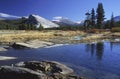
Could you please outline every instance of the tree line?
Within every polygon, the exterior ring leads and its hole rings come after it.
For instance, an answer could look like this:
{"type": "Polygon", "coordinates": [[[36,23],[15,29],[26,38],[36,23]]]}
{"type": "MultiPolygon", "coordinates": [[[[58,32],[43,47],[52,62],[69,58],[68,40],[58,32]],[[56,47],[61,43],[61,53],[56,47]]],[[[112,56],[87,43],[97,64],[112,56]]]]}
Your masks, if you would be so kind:
{"type": "Polygon", "coordinates": [[[96,12],[94,8],[93,7],[90,14],[89,11],[86,15],[87,17],[90,16],[90,18],[85,20],[84,25],[84,29],[87,30],[95,28],[96,29],[111,29],[115,27],[116,26],[120,26],[120,22],[115,22],[114,20],[114,16],[112,12],[111,19],[106,21],[105,22],[106,17],[105,19],[105,13],[104,8],[102,3],[98,3],[98,6],[96,12]]]}
{"type": "Polygon", "coordinates": [[[21,19],[13,20],[0,20],[0,30],[43,30],[44,29],[42,25],[40,24],[38,28],[33,24],[31,23],[26,23],[27,19],[22,17],[21,19]]]}

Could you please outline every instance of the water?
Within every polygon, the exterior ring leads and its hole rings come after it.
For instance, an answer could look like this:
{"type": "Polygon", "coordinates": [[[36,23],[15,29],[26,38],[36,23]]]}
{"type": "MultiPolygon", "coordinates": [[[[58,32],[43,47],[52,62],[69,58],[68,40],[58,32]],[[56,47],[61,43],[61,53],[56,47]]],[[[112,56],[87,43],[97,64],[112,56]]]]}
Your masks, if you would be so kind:
{"type": "Polygon", "coordinates": [[[26,49],[20,50],[10,49],[7,51],[3,53],[0,53],[0,56],[4,56],[17,57],[17,60],[14,60],[0,61],[0,65],[10,65],[14,63],[16,63],[20,61],[38,60],[48,60],[57,61],[65,64],[74,69],[75,73],[79,75],[87,78],[88,79],[120,79],[120,43],[116,43],[104,42],[105,43],[88,44],[80,44],[68,45],[56,47],[49,48],[31,49],[26,49]]]}

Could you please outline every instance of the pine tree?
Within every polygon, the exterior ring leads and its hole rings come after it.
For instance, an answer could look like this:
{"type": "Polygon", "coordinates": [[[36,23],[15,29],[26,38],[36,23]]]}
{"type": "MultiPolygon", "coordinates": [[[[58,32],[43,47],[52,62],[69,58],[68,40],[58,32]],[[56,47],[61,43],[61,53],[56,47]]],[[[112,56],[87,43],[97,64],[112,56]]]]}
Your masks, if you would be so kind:
{"type": "Polygon", "coordinates": [[[36,30],[36,26],[34,24],[30,24],[30,30],[36,30]]]}
{"type": "Polygon", "coordinates": [[[105,29],[109,29],[110,27],[110,20],[109,20],[105,22],[105,29]]]}
{"type": "Polygon", "coordinates": [[[84,27],[85,25],[84,29],[87,30],[90,28],[91,22],[91,14],[88,12],[84,14],[86,15],[86,20],[84,22],[84,27]]]}
{"type": "Polygon", "coordinates": [[[94,28],[95,24],[95,12],[94,8],[92,8],[91,13],[91,24],[94,28]]]}
{"type": "Polygon", "coordinates": [[[114,16],[112,12],[112,14],[110,24],[110,28],[111,30],[114,26],[115,22],[114,20],[114,16]]]}
{"type": "Polygon", "coordinates": [[[103,7],[102,3],[98,3],[97,14],[97,25],[98,29],[102,29],[103,27],[103,23],[105,15],[103,14],[105,13],[103,7]]]}
{"type": "Polygon", "coordinates": [[[38,29],[40,31],[44,29],[42,25],[40,23],[40,25],[38,29]]]}

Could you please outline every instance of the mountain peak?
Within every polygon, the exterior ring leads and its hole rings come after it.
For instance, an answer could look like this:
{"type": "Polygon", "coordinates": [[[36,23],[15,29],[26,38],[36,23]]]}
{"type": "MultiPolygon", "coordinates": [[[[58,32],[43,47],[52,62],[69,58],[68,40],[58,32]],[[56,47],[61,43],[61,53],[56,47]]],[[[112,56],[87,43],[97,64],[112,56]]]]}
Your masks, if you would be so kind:
{"type": "Polygon", "coordinates": [[[31,23],[34,24],[37,28],[41,25],[40,24],[44,27],[42,28],[49,28],[58,27],[60,26],[56,24],[38,15],[32,14],[30,15],[29,16],[27,23],[31,23]]]}

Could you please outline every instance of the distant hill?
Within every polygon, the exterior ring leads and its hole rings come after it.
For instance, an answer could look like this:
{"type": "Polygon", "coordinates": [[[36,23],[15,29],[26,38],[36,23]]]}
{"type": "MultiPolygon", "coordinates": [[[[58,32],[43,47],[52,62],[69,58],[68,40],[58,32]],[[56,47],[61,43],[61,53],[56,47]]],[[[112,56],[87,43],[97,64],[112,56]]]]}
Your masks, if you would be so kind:
{"type": "Polygon", "coordinates": [[[120,16],[116,16],[115,18],[114,16],[114,21],[116,22],[120,21],[120,16]]]}
{"type": "Polygon", "coordinates": [[[80,25],[80,21],[78,24],[78,22],[74,22],[67,18],[63,17],[54,17],[52,21],[53,22],[61,26],[79,26],[80,25]]]}

